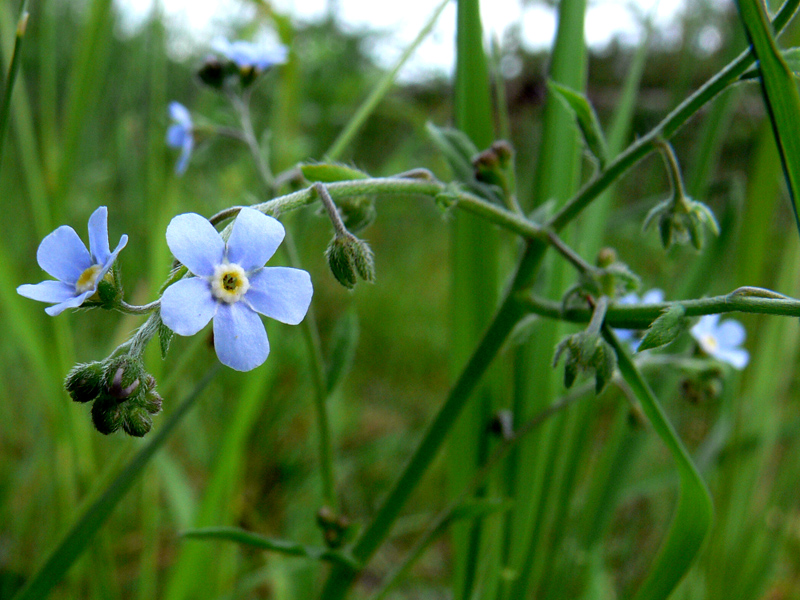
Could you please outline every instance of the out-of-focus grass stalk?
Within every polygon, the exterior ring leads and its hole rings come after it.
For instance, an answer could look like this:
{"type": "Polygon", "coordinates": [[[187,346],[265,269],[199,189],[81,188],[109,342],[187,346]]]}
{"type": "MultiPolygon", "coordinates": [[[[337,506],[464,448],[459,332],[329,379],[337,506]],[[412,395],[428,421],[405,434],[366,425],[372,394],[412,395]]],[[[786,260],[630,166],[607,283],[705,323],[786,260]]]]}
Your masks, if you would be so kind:
{"type": "MultiPolygon", "coordinates": [[[[497,256],[498,246],[497,234],[485,221],[472,215],[459,213],[453,221],[452,233],[451,342],[450,359],[451,371],[455,374],[459,372],[485,327],[495,307],[498,290],[497,256]]],[[[479,151],[488,148],[494,139],[494,124],[487,58],[485,54],[479,0],[457,0],[456,60],[454,90],[455,126],[467,135],[479,151]]],[[[487,427],[494,407],[491,381],[478,388],[455,425],[448,447],[448,484],[453,495],[463,489],[486,458],[488,451],[487,427]]],[[[496,554],[482,547],[482,531],[488,523],[482,520],[454,524],[451,528],[454,553],[453,598],[466,600],[472,596],[479,560],[488,566],[497,563],[496,554]]],[[[478,495],[483,495],[485,490],[477,490],[478,495]]],[[[488,572],[498,572],[490,566],[488,572]]]]}
{"type": "MultiPolygon", "coordinates": [[[[509,492],[516,500],[514,509],[508,516],[505,567],[512,577],[504,582],[503,598],[525,598],[531,585],[538,586],[540,571],[544,566],[543,546],[559,536],[558,525],[563,510],[559,505],[575,472],[575,465],[563,460],[565,447],[582,427],[582,418],[574,411],[569,411],[544,426],[538,434],[519,446],[513,456],[509,492]]],[[[528,210],[552,199],[560,205],[576,192],[580,176],[581,144],[574,117],[558,98],[551,94],[547,99],[542,116],[542,134],[537,163],[534,196],[528,210]]],[[[515,357],[514,408],[515,420],[524,420],[543,409],[558,395],[560,373],[552,368],[553,349],[564,331],[562,323],[545,321],[539,324],[531,338],[518,350],[515,357]]],[[[586,51],[584,41],[585,0],[565,0],[558,6],[558,28],[552,52],[549,78],[579,92],[585,90],[586,68],[586,51]]],[[[567,287],[568,266],[559,258],[552,257],[548,267],[548,294],[560,296],[567,287]]]]}
{"type": "Polygon", "coordinates": [[[21,50],[28,23],[29,13],[27,12],[28,0],[23,0],[20,17],[16,28],[15,39],[10,66],[3,87],[3,95],[0,99],[0,167],[2,167],[2,159],[12,96],[17,76],[21,62],[21,50]]]}
{"type": "Polygon", "coordinates": [[[418,47],[431,32],[440,15],[450,0],[443,0],[433,12],[412,43],[407,47],[391,70],[386,73],[380,82],[373,90],[332,144],[330,148],[325,154],[325,158],[332,161],[338,160],[345,149],[352,141],[366,121],[391,88],[399,72],[418,47]]]}

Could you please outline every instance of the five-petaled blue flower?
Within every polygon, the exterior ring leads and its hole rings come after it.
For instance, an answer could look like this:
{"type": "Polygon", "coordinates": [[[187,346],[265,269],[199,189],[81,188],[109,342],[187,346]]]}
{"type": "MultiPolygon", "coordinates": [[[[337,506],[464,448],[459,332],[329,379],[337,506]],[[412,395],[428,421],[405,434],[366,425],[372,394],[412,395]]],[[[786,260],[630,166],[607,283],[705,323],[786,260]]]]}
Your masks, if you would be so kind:
{"type": "Polygon", "coordinates": [[[729,319],[719,323],[720,314],[704,315],[689,331],[703,350],[710,355],[719,360],[727,363],[738,369],[743,369],[749,361],[749,354],[746,349],[740,348],[746,338],[746,332],[743,325],[735,320],[729,319]]]}
{"type": "Polygon", "coordinates": [[[227,244],[209,221],[194,212],[174,217],[167,229],[167,243],[173,254],[195,276],[179,280],[166,289],[161,300],[161,316],[163,323],[177,334],[187,336],[197,334],[212,318],[215,350],[222,363],[236,370],[248,371],[262,364],[268,356],[269,346],[266,330],[257,312],[287,324],[298,324],[304,319],[314,291],[307,271],[293,268],[264,266],[283,240],[285,232],[280,222],[252,208],[242,208],[232,228],[227,244]]]}
{"type": "Polygon", "coordinates": [[[186,171],[194,146],[194,127],[191,115],[188,109],[177,101],[172,101],[169,106],[169,114],[174,123],[168,128],[166,140],[167,145],[171,147],[180,149],[181,153],[175,168],[176,173],[180,175],[186,171]]]}
{"type": "Polygon", "coordinates": [[[217,39],[212,44],[213,49],[232,62],[241,69],[251,68],[260,71],[266,70],[273,66],[285,63],[288,55],[288,49],[283,44],[274,44],[258,43],[239,40],[231,42],[225,39],[217,39]]]}
{"type": "Polygon", "coordinates": [[[88,298],[95,294],[99,283],[111,267],[119,253],[126,244],[128,239],[127,235],[121,236],[119,243],[114,251],[110,252],[107,224],[107,208],[101,205],[90,217],[88,222],[89,246],[88,251],[75,230],[68,226],[61,226],[44,238],[40,244],[37,253],[37,261],[41,268],[57,280],[47,280],[34,285],[26,284],[18,287],[17,292],[21,295],[35,300],[55,304],[45,309],[50,316],[56,316],[68,308],[78,307],[88,298]]]}
{"type": "MultiPolygon", "coordinates": [[[[641,304],[653,304],[662,302],[664,298],[664,294],[662,290],[655,288],[644,293],[641,299],[634,293],[630,293],[618,299],[618,304],[628,305],[641,304]]],[[[636,352],[641,342],[641,332],[636,330],[624,329],[615,329],[614,331],[619,340],[628,344],[632,352],[636,352]]]]}

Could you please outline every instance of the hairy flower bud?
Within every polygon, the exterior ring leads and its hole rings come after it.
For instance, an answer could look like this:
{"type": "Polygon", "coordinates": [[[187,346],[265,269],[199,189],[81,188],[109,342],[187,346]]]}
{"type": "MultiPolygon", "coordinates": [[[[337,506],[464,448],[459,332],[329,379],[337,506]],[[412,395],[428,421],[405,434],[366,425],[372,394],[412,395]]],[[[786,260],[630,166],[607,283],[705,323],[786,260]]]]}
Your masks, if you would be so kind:
{"type": "Polygon", "coordinates": [[[341,284],[349,289],[354,287],[359,277],[368,282],[372,283],[375,279],[374,256],[368,244],[350,234],[338,235],[331,241],[326,251],[326,257],[332,273],[341,284]]]}
{"type": "Polygon", "coordinates": [[[100,362],[93,362],[86,364],[79,364],[73,367],[66,377],[64,386],[66,390],[74,401],[83,403],[94,400],[99,394],[103,387],[104,365],[100,362]]]}
{"type": "Polygon", "coordinates": [[[578,374],[583,371],[595,371],[595,390],[598,395],[612,378],[616,367],[616,355],[613,349],[599,334],[583,331],[567,337],[558,344],[553,361],[553,366],[557,365],[563,353],[565,357],[565,370],[564,381],[565,387],[570,388],[576,379],[578,374]]]}

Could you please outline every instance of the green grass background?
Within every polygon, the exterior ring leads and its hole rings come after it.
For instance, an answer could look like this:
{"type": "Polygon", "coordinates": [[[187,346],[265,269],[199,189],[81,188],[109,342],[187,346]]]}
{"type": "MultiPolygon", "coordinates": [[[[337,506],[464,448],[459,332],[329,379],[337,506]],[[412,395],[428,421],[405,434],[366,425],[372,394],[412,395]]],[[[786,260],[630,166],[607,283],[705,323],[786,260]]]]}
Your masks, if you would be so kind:
{"type": "MultiPolygon", "coordinates": [[[[70,224],[84,237],[86,220],[97,205],[109,206],[111,242],[125,232],[131,239],[120,257],[128,301],[152,301],[171,264],[163,233],[172,215],[193,210],[207,216],[229,205],[263,201],[257,175],[242,146],[223,138],[202,140],[184,178],[173,176],[174,154],[164,147],[168,102],[176,99],[218,123],[234,124],[224,101],[194,80],[195,59],[177,63],[166,51],[170,34],[156,17],[135,36],[121,36],[111,0],[51,1],[32,3],[0,176],[0,391],[0,598],[10,598],[44,561],[63,535],[145,442],[93,431],[87,408],[70,402],[60,383],[74,362],[101,359],[124,340],[140,319],[92,311],[47,318],[41,305],[16,296],[15,286],[44,278],[34,259],[39,240],[59,224],[70,224]]],[[[310,369],[301,330],[272,322],[267,325],[273,351],[266,364],[248,375],[220,372],[51,596],[62,599],[313,598],[327,568],[313,562],[211,541],[183,540],[179,533],[193,527],[224,524],[314,545],[322,543],[314,518],[321,502],[310,369]]],[[[635,418],[619,389],[573,406],[525,441],[482,493],[517,500],[512,509],[436,541],[394,593],[394,598],[483,598],[626,598],[644,581],[674,509],[678,487],[674,465],[655,434],[635,418]]],[[[339,321],[356,316],[360,333],[352,370],[330,402],[338,493],[342,510],[358,523],[367,522],[447,392],[453,369],[468,353],[517,253],[511,237],[497,234],[491,260],[479,253],[464,265],[465,249],[483,240],[481,231],[452,235],[452,219],[428,201],[412,198],[378,202],[378,221],[362,234],[375,251],[378,282],[347,293],[329,274],[323,256],[331,228],[313,209],[285,218],[315,286],[314,305],[326,354],[339,321]]],[[[659,370],[651,384],[711,488],[716,510],[713,532],[675,598],[800,598],[798,475],[797,323],[790,319],[744,315],[752,361],[744,372],[699,379],[677,369],[659,370]]],[[[659,157],[641,163],[565,235],[590,260],[601,245],[612,245],[649,288],[661,287],[669,299],[724,293],[742,285],[760,285],[797,297],[798,241],[773,136],[757,85],[743,84],[724,92],[673,139],[691,195],[713,207],[724,232],[700,255],[682,247],[664,254],[654,232],[640,233],[643,217],[668,188],[659,157]]],[[[615,152],[654,125],[681,99],[743,49],[746,40],[735,10],[721,13],[698,2],[683,21],[681,41],[644,50],[613,45],[603,53],[572,56],[582,34],[582,2],[561,2],[567,50],[528,55],[511,35],[503,51],[524,61],[521,74],[504,82],[504,105],[481,109],[498,136],[505,118],[517,153],[518,197],[525,208],[568,197],[593,165],[581,156],[579,140],[568,114],[544,99],[547,73],[577,89],[585,85],[615,152]],[[720,49],[710,55],[698,50],[698,41],[711,22],[723,38],[720,49]]],[[[292,63],[267,76],[252,99],[258,129],[270,128],[274,169],[322,157],[383,74],[364,53],[370,36],[341,32],[333,21],[301,26],[279,19],[276,26],[293,51],[292,63]]],[[[554,342],[567,330],[541,320],[530,324],[528,341],[511,340],[483,392],[487,398],[454,433],[450,459],[436,461],[385,544],[356,586],[353,597],[369,597],[398,562],[476,462],[458,460],[459,452],[486,442],[485,417],[500,406],[530,415],[562,395],[561,370],[550,367],[554,342]]],[[[451,80],[393,88],[340,158],[378,176],[423,166],[447,179],[447,167],[425,134],[425,123],[470,125],[463,103],[475,103],[486,82],[474,81],[454,96],[451,80]]],[[[216,361],[205,332],[191,339],[176,338],[166,361],[152,348],[147,361],[165,401],[157,428],[216,361]]],[[[0,4],[0,64],[8,68],[19,6],[0,4]]],[[[571,282],[572,273],[553,261],[536,289],[556,299],[571,282]]],[[[273,22],[264,5],[243,36],[273,22]]],[[[797,35],[790,29],[780,43],[787,47],[797,35]]],[[[690,352],[685,338],[670,350],[690,352]]],[[[469,133],[482,146],[487,132],[469,133]]]]}

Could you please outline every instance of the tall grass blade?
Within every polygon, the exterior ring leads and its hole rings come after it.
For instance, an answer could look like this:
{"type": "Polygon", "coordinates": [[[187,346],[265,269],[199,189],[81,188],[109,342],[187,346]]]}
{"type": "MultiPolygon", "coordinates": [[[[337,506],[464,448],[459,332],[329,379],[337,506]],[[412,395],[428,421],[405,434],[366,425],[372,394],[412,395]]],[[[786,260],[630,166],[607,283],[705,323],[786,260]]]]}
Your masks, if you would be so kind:
{"type": "Polygon", "coordinates": [[[666,600],[690,568],[712,524],[713,508],[709,492],[687,451],[650,388],[611,329],[605,326],[603,335],[613,345],[617,355],[620,372],[641,404],[642,410],[676,462],[680,483],[680,495],[671,526],[647,577],[635,596],[635,600],[666,600]]]}
{"type": "Polygon", "coordinates": [[[761,0],[737,0],[741,20],[744,25],[755,55],[759,62],[761,81],[761,87],[778,148],[791,200],[796,223],[800,234],[800,213],[797,206],[800,201],[800,96],[794,76],[777,45],[765,8],[761,0]]]}
{"type": "Polygon", "coordinates": [[[14,87],[21,62],[21,50],[23,41],[26,31],[29,14],[27,11],[28,0],[24,0],[22,5],[20,18],[16,30],[14,47],[7,77],[5,79],[3,89],[3,96],[0,102],[0,169],[2,166],[2,162],[5,136],[7,127],[11,101],[14,87]]]}

